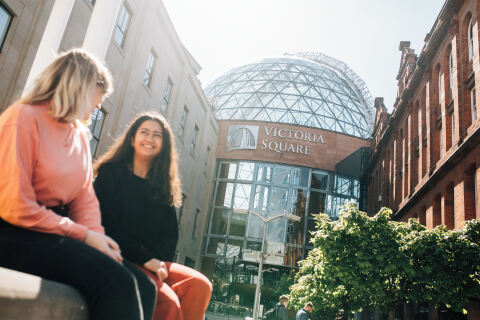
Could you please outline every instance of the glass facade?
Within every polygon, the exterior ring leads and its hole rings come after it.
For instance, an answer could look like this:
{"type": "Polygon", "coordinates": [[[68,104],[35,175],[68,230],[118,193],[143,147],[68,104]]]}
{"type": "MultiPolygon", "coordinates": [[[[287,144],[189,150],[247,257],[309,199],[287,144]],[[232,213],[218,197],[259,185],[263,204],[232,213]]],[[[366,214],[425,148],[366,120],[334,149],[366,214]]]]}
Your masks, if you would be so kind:
{"type": "Polygon", "coordinates": [[[264,225],[260,219],[247,211],[254,211],[265,218],[283,214],[296,215],[298,221],[280,217],[267,224],[266,241],[266,254],[264,269],[261,302],[268,309],[279,299],[275,290],[282,274],[297,266],[297,262],[303,258],[311,248],[309,230],[314,230],[315,224],[312,215],[321,212],[326,213],[333,219],[337,219],[340,207],[346,201],[359,202],[360,184],[358,180],[322,170],[273,163],[242,161],[218,161],[210,218],[205,238],[205,249],[203,253],[202,270],[214,283],[214,290],[209,308],[211,312],[243,317],[252,315],[254,294],[257,281],[258,265],[258,253],[261,249],[264,225]]]}
{"type": "Polygon", "coordinates": [[[301,125],[328,130],[363,138],[369,138],[373,125],[373,102],[369,92],[362,80],[342,62],[322,54],[304,53],[297,56],[288,56],[264,59],[259,62],[238,67],[221,76],[214,81],[205,89],[206,93],[214,102],[217,108],[216,117],[220,120],[253,120],[301,125]]]}

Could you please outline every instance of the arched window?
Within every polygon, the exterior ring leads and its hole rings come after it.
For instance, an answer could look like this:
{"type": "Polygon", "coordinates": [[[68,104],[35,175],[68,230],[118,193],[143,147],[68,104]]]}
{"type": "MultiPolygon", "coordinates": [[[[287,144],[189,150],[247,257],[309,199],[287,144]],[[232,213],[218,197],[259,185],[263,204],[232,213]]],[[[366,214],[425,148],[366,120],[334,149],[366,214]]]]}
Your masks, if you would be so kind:
{"type": "Polygon", "coordinates": [[[444,129],[443,127],[440,123],[439,129],[438,127],[439,133],[439,154],[440,152],[439,158],[443,158],[442,157],[444,153],[444,129]]]}
{"type": "Polygon", "coordinates": [[[452,52],[451,50],[448,58],[449,70],[449,81],[450,97],[454,98],[453,97],[453,92],[454,76],[453,69],[454,71],[453,56],[452,52]]]}
{"type": "Polygon", "coordinates": [[[468,52],[468,59],[470,62],[473,58],[473,22],[471,18],[468,25],[467,34],[468,52]]]}
{"type": "Polygon", "coordinates": [[[417,100],[417,135],[419,140],[423,137],[421,137],[422,119],[422,113],[421,108],[417,100]]]}
{"type": "Polygon", "coordinates": [[[471,121],[472,125],[477,119],[476,100],[476,90],[474,85],[473,87],[470,91],[470,98],[471,116],[471,121]]]}
{"type": "Polygon", "coordinates": [[[440,66],[438,67],[437,80],[438,98],[438,105],[440,106],[441,103],[443,98],[442,81],[442,74],[440,66]]]}

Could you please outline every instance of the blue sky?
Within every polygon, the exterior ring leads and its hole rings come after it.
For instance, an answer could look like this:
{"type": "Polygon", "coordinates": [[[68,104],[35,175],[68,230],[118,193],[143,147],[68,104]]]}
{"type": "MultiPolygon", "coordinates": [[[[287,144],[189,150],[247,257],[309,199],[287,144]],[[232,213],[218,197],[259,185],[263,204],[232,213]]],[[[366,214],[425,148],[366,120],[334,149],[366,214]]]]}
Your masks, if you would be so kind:
{"type": "Polygon", "coordinates": [[[204,86],[231,68],[266,57],[305,51],[321,52],[344,62],[365,81],[373,97],[384,97],[387,108],[391,110],[396,97],[396,78],[400,60],[399,41],[411,41],[411,45],[418,54],[423,46],[425,35],[429,32],[445,1],[440,0],[237,0],[163,0],[169,14],[182,41],[202,67],[199,77],[204,86]]]}

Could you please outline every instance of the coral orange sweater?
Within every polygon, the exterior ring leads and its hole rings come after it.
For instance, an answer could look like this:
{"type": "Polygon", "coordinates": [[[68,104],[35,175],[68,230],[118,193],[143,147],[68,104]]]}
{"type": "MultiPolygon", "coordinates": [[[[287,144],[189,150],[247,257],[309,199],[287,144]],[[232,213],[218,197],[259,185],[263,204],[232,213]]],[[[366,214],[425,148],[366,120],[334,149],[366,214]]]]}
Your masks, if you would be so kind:
{"type": "Polygon", "coordinates": [[[59,234],[83,241],[88,229],[103,233],[105,229],[101,226],[99,204],[92,186],[93,173],[88,138],[88,128],[81,124],[59,122],[48,114],[48,104],[35,106],[14,104],[0,115],[0,218],[13,225],[40,232],[59,234]],[[60,205],[68,205],[69,217],[63,217],[46,208],[60,205]]]}

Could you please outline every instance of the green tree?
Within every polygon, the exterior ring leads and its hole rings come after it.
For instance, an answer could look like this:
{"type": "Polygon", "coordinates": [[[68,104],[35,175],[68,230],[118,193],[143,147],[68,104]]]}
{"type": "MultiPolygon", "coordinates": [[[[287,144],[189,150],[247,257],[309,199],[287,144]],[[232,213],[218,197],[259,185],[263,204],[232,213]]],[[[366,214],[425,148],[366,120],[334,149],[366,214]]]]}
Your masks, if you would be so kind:
{"type": "Polygon", "coordinates": [[[389,311],[389,319],[394,318],[393,310],[403,303],[427,304],[440,308],[445,308],[464,313],[470,301],[480,299],[480,222],[476,220],[469,221],[462,230],[448,230],[443,226],[428,230],[415,219],[404,222],[390,221],[391,210],[384,208],[373,218],[362,212],[353,204],[349,204],[342,210],[339,221],[331,221],[324,213],[316,216],[316,230],[313,234],[313,249],[305,260],[300,263],[300,268],[290,289],[293,305],[299,307],[308,301],[313,301],[316,314],[333,316],[340,309],[344,309],[346,317],[350,317],[354,311],[369,308],[389,311]]]}
{"type": "Polygon", "coordinates": [[[409,285],[408,300],[420,304],[431,304],[438,308],[449,308],[456,312],[467,313],[466,309],[470,301],[480,299],[480,224],[478,220],[468,221],[464,229],[451,231],[442,226],[429,230],[416,231],[409,234],[405,251],[409,258],[415,271],[409,279],[409,285]]]}
{"type": "Polygon", "coordinates": [[[392,310],[397,306],[405,301],[404,294],[406,280],[414,272],[407,256],[401,249],[404,244],[404,235],[415,229],[421,229],[420,225],[414,221],[407,223],[394,223],[390,221],[391,210],[383,209],[373,217],[369,217],[366,213],[359,211],[355,204],[348,204],[342,211],[339,221],[330,221],[326,215],[320,214],[316,216],[317,229],[313,234],[313,240],[314,248],[302,263],[295,283],[291,288],[292,303],[299,306],[309,300],[315,303],[315,313],[333,316],[339,309],[343,309],[347,317],[351,316],[354,311],[369,307],[392,310]]]}

